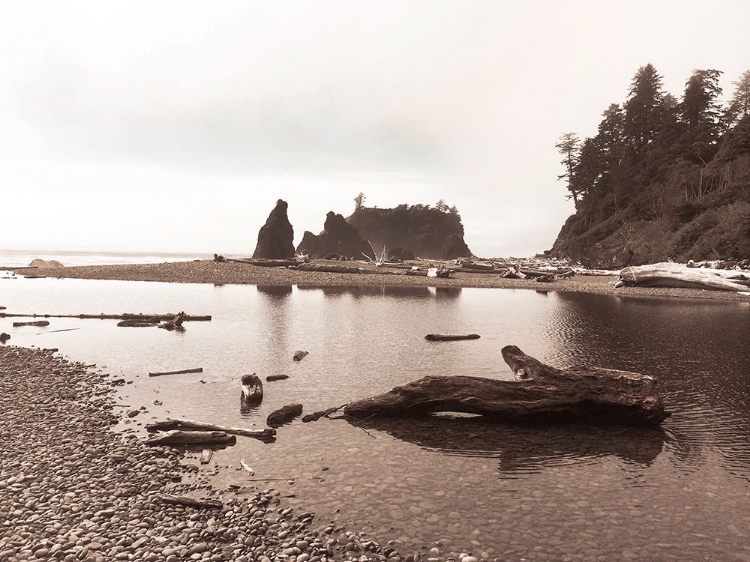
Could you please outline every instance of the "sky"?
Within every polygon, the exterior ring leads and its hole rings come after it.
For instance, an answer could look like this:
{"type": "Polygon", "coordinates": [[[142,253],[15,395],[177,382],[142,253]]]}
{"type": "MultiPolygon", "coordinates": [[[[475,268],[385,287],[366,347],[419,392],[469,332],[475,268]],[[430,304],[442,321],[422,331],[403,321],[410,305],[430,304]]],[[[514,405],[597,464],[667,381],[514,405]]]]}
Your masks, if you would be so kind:
{"type": "Polygon", "coordinates": [[[439,199],[459,208],[468,245],[478,257],[527,256],[549,249],[573,207],[566,194],[555,144],[562,132],[593,136],[607,106],[624,101],[637,68],[651,62],[663,77],[665,89],[679,98],[693,69],[721,69],[725,98],[733,91],[732,81],[750,67],[750,3],[745,0],[509,1],[258,1],[64,2],[29,1],[0,3],[0,250],[24,249],[252,254],[260,228],[279,197],[287,201],[297,244],[305,231],[321,232],[327,211],[350,215],[358,192],[366,194],[365,206],[392,207],[402,203],[434,205],[439,199]]]}

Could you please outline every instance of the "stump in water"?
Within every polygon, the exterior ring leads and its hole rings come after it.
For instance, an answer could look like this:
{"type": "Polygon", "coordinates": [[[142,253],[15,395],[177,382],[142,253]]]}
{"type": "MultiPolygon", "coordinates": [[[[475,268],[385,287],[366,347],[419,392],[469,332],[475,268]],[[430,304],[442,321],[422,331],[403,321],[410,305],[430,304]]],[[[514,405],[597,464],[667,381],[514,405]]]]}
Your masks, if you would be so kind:
{"type": "Polygon", "coordinates": [[[301,414],[303,410],[302,404],[296,403],[286,405],[270,414],[267,418],[267,425],[274,428],[290,421],[301,414]]]}
{"type": "Polygon", "coordinates": [[[263,387],[261,379],[254,373],[242,376],[241,381],[242,392],[241,393],[241,413],[247,413],[253,407],[257,406],[262,402],[263,396],[263,387]]]}
{"type": "Polygon", "coordinates": [[[513,346],[505,346],[502,351],[503,357],[519,380],[508,381],[466,376],[429,376],[396,388],[384,394],[351,403],[344,409],[345,415],[360,418],[377,415],[388,416],[407,416],[424,415],[435,412],[462,412],[482,415],[500,420],[531,421],[546,421],[570,419],[581,419],[599,422],[658,424],[669,416],[656,389],[657,378],[647,375],[595,367],[585,367],[560,370],[542,363],[513,346]]]}

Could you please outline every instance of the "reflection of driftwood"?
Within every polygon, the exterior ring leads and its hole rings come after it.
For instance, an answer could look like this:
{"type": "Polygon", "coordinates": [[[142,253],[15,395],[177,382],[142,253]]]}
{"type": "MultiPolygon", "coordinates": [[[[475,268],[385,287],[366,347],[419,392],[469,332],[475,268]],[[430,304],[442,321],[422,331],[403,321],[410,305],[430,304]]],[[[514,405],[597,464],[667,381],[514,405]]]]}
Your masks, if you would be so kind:
{"type": "Polygon", "coordinates": [[[257,406],[262,402],[263,396],[263,387],[261,379],[254,373],[246,375],[243,375],[241,379],[241,404],[240,409],[241,413],[245,413],[249,412],[251,408],[257,406]]]}
{"type": "Polygon", "coordinates": [[[192,507],[200,509],[223,509],[223,504],[220,500],[204,499],[198,499],[185,496],[179,496],[167,494],[161,494],[157,496],[162,502],[176,505],[180,505],[192,507]]]}
{"type": "Polygon", "coordinates": [[[615,456],[629,462],[650,466],[663,450],[667,435],[660,426],[647,427],[639,426],[598,426],[587,423],[549,424],[499,424],[482,417],[461,417],[431,416],[408,419],[376,417],[360,420],[348,418],[349,423],[360,428],[385,432],[400,440],[434,451],[456,452],[471,456],[480,456],[498,459],[500,471],[512,473],[541,469],[574,458],[579,459],[615,456]]]}
{"type": "Polygon", "coordinates": [[[174,430],[179,429],[183,430],[204,431],[219,431],[228,434],[257,438],[262,440],[271,438],[272,439],[276,432],[273,428],[255,429],[247,429],[230,427],[183,419],[167,419],[166,421],[156,422],[146,425],[146,429],[150,432],[164,430],[174,430]]]}
{"type": "Polygon", "coordinates": [[[149,438],[146,442],[147,445],[221,445],[234,444],[236,441],[236,436],[220,431],[194,431],[172,430],[160,435],[149,438]]]}
{"type": "Polygon", "coordinates": [[[179,312],[175,316],[159,325],[158,327],[170,331],[181,331],[185,329],[182,325],[187,315],[183,312],[179,312]]]}
{"type": "Polygon", "coordinates": [[[269,382],[284,380],[290,378],[288,377],[290,376],[281,374],[282,375],[270,375],[266,377],[266,381],[269,382]]]}
{"type": "Polygon", "coordinates": [[[49,326],[49,321],[32,321],[28,322],[13,322],[13,327],[18,327],[31,326],[42,327],[49,326]]]}
{"type": "Polygon", "coordinates": [[[746,291],[750,285],[750,278],[740,271],[696,268],[670,263],[658,263],[656,264],[625,268],[620,272],[620,276],[615,286],[671,287],[676,288],[691,288],[726,291],[746,291]]]}
{"type": "Polygon", "coordinates": [[[160,372],[152,372],[148,373],[149,377],[153,377],[171,375],[185,374],[198,373],[202,373],[204,368],[192,368],[190,369],[176,370],[172,371],[160,372]]]}
{"type": "Polygon", "coordinates": [[[303,410],[302,404],[295,403],[286,405],[270,414],[267,418],[267,424],[271,427],[276,427],[288,422],[301,414],[303,410]]]}
{"type": "MultiPolygon", "coordinates": [[[[19,318],[23,317],[32,318],[64,318],[114,320],[168,321],[174,318],[176,314],[136,314],[132,313],[118,314],[79,314],[75,315],[37,314],[15,314],[0,312],[0,318],[19,318]]],[[[206,316],[199,316],[183,315],[182,321],[211,321],[212,317],[210,315],[206,316]]]]}
{"type": "Polygon", "coordinates": [[[579,368],[560,370],[544,364],[525,354],[515,346],[507,346],[502,349],[503,357],[519,380],[508,381],[466,376],[444,377],[429,376],[393,389],[388,393],[351,403],[344,410],[345,415],[360,418],[377,415],[392,416],[424,415],[434,412],[461,412],[478,414],[502,420],[543,421],[565,419],[582,419],[603,422],[658,424],[668,416],[656,389],[657,380],[652,376],[601,368],[579,368]]]}
{"type": "Polygon", "coordinates": [[[425,340],[432,341],[448,341],[471,340],[480,339],[480,335],[478,334],[453,335],[449,334],[429,334],[425,336],[425,340]]]}
{"type": "Polygon", "coordinates": [[[294,352],[293,359],[295,361],[301,361],[305,356],[309,354],[309,351],[298,350],[294,352]]]}

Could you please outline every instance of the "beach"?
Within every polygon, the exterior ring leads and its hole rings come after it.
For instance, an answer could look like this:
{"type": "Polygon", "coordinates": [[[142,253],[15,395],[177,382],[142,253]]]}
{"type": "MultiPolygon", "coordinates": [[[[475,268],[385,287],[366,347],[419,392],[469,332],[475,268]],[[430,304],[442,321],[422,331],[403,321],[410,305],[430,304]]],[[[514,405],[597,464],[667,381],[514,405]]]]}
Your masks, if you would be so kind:
{"type": "Polygon", "coordinates": [[[638,297],[665,297],[715,299],[748,299],[748,297],[729,291],[717,291],[677,288],[629,287],[615,288],[616,275],[575,275],[569,279],[558,279],[550,283],[543,283],[530,279],[508,279],[497,274],[459,271],[446,279],[405,275],[403,269],[377,268],[373,265],[356,262],[330,262],[316,261],[316,263],[343,264],[361,267],[364,272],[359,274],[318,272],[276,267],[261,267],[244,263],[198,260],[187,262],[46,268],[21,272],[60,278],[119,280],[182,283],[280,285],[321,286],[403,286],[426,287],[523,289],[541,291],[567,291],[638,297]]]}
{"type": "Polygon", "coordinates": [[[300,513],[285,505],[278,491],[270,489],[249,493],[245,485],[219,491],[191,477],[199,470],[196,455],[185,457],[183,450],[163,446],[151,447],[134,435],[109,430],[126,413],[115,407],[112,397],[116,383],[106,373],[60,358],[54,350],[0,346],[0,401],[3,411],[0,439],[4,459],[0,471],[0,560],[11,562],[23,560],[47,560],[107,562],[114,560],[160,561],[205,560],[320,562],[327,560],[403,560],[394,550],[363,536],[315,521],[314,514],[300,513]],[[220,500],[224,506],[219,509],[203,509],[167,504],[161,498],[165,493],[220,500]]]}

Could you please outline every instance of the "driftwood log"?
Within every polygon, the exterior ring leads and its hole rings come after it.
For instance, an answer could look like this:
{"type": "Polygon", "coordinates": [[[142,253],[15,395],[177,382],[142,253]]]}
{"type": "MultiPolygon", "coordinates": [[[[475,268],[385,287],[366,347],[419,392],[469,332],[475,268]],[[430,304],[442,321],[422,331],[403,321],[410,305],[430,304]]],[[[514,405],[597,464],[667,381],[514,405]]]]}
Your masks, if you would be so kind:
{"type": "Polygon", "coordinates": [[[293,355],[293,360],[298,362],[302,360],[305,356],[309,354],[309,352],[307,351],[301,350],[297,350],[293,355]]]}
{"type": "Polygon", "coordinates": [[[384,394],[351,403],[344,408],[344,415],[356,418],[364,418],[370,416],[407,416],[424,415],[436,412],[462,412],[482,415],[504,421],[550,421],[581,419],[589,421],[637,424],[658,424],[669,416],[657,391],[657,378],[647,375],[594,367],[575,368],[562,370],[546,365],[527,355],[514,345],[502,348],[503,357],[518,379],[513,381],[464,376],[429,376],[396,388],[384,394]]]}
{"type": "Polygon", "coordinates": [[[272,440],[276,432],[273,428],[255,429],[249,429],[230,427],[183,419],[170,419],[164,421],[151,423],[146,425],[146,430],[152,432],[157,431],[180,430],[201,431],[208,432],[217,431],[233,435],[237,435],[256,438],[263,440],[272,440]]]}
{"type": "Polygon", "coordinates": [[[13,322],[13,327],[20,327],[29,326],[42,327],[49,326],[49,321],[31,321],[27,322],[13,322]]]}
{"type": "MultiPolygon", "coordinates": [[[[138,320],[151,322],[153,320],[158,322],[163,321],[168,321],[174,318],[176,314],[137,314],[133,313],[115,314],[77,314],[73,315],[57,314],[45,314],[39,313],[27,314],[19,314],[0,312],[0,318],[64,318],[112,320],[138,320]]],[[[183,315],[182,321],[211,321],[212,317],[210,315],[202,316],[183,315]]]]}
{"type": "Polygon", "coordinates": [[[691,268],[683,265],[671,263],[659,263],[649,265],[623,268],[615,287],[626,286],[659,287],[688,288],[727,291],[747,291],[750,286],[750,277],[741,271],[700,268],[691,268]]]}
{"type": "Polygon", "coordinates": [[[358,274],[362,272],[361,268],[356,267],[328,264],[304,263],[300,263],[297,268],[302,271],[336,273],[345,273],[358,274]]]}
{"type": "Polygon", "coordinates": [[[179,496],[168,494],[160,494],[157,498],[163,502],[176,505],[180,505],[192,507],[200,509],[223,509],[223,504],[220,500],[206,499],[199,499],[186,496],[179,496]]]}
{"type": "Polygon", "coordinates": [[[230,445],[236,443],[236,436],[220,431],[194,431],[172,430],[165,433],[148,439],[145,444],[152,446],[159,445],[230,445]]]}
{"type": "Polygon", "coordinates": [[[198,368],[194,368],[178,370],[169,371],[161,372],[149,372],[148,375],[150,377],[154,377],[172,375],[185,374],[202,373],[204,368],[200,367],[198,368]]]}
{"type": "Polygon", "coordinates": [[[293,419],[301,414],[303,410],[302,404],[296,403],[286,405],[281,408],[274,411],[267,417],[267,425],[271,427],[277,427],[289,422],[293,419]]]}
{"type": "Polygon", "coordinates": [[[279,374],[281,375],[270,375],[266,377],[266,381],[269,382],[284,380],[289,378],[289,376],[284,374],[279,374]]]}
{"type": "Polygon", "coordinates": [[[171,331],[181,331],[185,329],[182,325],[185,320],[187,316],[184,312],[180,312],[174,316],[170,319],[162,323],[157,327],[171,331]]]}
{"type": "Polygon", "coordinates": [[[428,334],[425,336],[425,340],[432,341],[450,341],[471,340],[480,339],[480,335],[478,334],[452,335],[450,334],[428,334]]]}
{"type": "Polygon", "coordinates": [[[117,327],[154,327],[158,325],[158,320],[153,321],[145,320],[123,320],[117,323],[117,327]]]}

